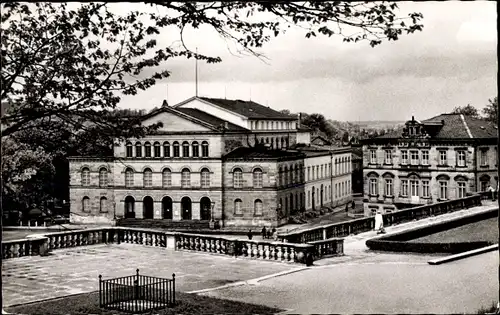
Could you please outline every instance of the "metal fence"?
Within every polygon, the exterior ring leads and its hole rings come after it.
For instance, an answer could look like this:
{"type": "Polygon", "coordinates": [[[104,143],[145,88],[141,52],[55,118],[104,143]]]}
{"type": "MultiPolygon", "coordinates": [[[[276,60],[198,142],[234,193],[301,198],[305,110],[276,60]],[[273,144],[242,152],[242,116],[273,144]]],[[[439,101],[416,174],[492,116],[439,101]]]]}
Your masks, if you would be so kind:
{"type": "Polygon", "coordinates": [[[101,308],[110,309],[133,313],[140,313],[175,306],[175,274],[172,274],[172,279],[161,278],[139,275],[139,269],[136,269],[136,275],[103,280],[101,275],[99,275],[99,303],[101,308]]]}

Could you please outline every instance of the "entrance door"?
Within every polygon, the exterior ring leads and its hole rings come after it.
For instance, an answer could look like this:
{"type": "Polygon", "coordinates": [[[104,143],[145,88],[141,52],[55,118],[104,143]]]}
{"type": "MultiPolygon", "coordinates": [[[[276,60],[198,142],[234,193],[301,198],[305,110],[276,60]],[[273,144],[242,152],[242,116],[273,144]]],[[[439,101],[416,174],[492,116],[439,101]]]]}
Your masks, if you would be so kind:
{"type": "Polygon", "coordinates": [[[192,220],[192,203],[190,198],[188,197],[183,197],[181,201],[182,217],[183,220],[192,220]]]}
{"type": "Polygon", "coordinates": [[[162,215],[163,219],[173,219],[172,208],[172,204],[173,206],[172,199],[169,197],[167,196],[162,199],[162,215]]]}
{"type": "Polygon", "coordinates": [[[152,198],[153,197],[147,196],[143,199],[143,218],[146,219],[153,219],[154,217],[154,202],[152,198]]]}
{"type": "Polygon", "coordinates": [[[207,197],[202,197],[200,201],[200,219],[203,220],[210,220],[211,218],[211,200],[207,197]]]}
{"type": "Polygon", "coordinates": [[[135,199],[131,196],[127,196],[125,199],[125,212],[124,214],[125,218],[135,218],[135,199]]]}

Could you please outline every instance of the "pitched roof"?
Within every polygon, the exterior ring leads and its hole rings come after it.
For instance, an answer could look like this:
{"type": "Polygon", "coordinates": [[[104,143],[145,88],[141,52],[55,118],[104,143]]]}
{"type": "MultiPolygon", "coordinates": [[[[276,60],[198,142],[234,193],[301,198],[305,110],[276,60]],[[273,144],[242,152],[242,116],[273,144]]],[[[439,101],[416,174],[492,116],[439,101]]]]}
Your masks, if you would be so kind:
{"type": "MultiPolygon", "coordinates": [[[[424,120],[421,123],[425,125],[441,126],[437,132],[437,133],[432,136],[433,139],[469,139],[476,138],[474,139],[497,138],[497,129],[493,123],[466,115],[458,114],[440,114],[440,115],[424,120]]],[[[404,126],[400,126],[395,130],[384,135],[378,137],[375,139],[393,139],[402,137],[404,126]]]]}
{"type": "Polygon", "coordinates": [[[275,159],[298,158],[303,158],[304,154],[295,151],[277,150],[258,146],[256,147],[240,147],[230,152],[224,156],[224,159],[242,159],[246,160],[259,159],[275,159]]]}
{"type": "Polygon", "coordinates": [[[228,130],[237,131],[247,131],[247,129],[242,127],[226,121],[215,116],[209,114],[198,109],[188,108],[184,108],[180,107],[175,109],[185,114],[203,121],[217,127],[223,126],[227,123],[228,130]]]}
{"type": "Polygon", "coordinates": [[[294,120],[297,118],[277,111],[273,109],[251,101],[235,100],[221,99],[217,98],[199,97],[199,99],[209,102],[226,109],[234,112],[241,115],[249,118],[270,119],[281,119],[294,120]]]}

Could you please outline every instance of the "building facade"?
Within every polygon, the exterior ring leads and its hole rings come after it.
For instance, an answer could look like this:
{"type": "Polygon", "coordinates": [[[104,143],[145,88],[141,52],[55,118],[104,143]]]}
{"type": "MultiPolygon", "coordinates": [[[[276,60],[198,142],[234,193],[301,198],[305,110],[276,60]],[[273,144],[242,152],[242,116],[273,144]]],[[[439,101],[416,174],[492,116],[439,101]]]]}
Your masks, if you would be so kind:
{"type": "Polygon", "coordinates": [[[373,215],[378,209],[384,213],[398,209],[465,197],[473,192],[484,191],[490,186],[498,188],[497,165],[497,127],[482,120],[459,114],[443,114],[420,122],[414,119],[407,121],[403,127],[391,133],[372,139],[362,140],[363,150],[364,201],[365,215],[373,215]]]}
{"type": "Polygon", "coordinates": [[[144,117],[143,124],[147,125],[161,122],[162,126],[157,132],[140,139],[130,139],[115,146],[114,156],[109,158],[75,157],[70,158],[70,171],[71,221],[77,223],[112,223],[116,218],[162,219],[175,221],[186,220],[218,221],[224,227],[237,227],[276,226],[284,224],[295,211],[342,203],[350,201],[350,167],[342,166],[342,171],[335,171],[342,165],[350,165],[350,149],[339,149],[319,150],[310,148],[310,131],[300,125],[300,120],[252,102],[202,98],[195,97],[172,107],[166,105],[144,117]],[[306,171],[309,166],[311,174],[306,177],[306,171]]]}

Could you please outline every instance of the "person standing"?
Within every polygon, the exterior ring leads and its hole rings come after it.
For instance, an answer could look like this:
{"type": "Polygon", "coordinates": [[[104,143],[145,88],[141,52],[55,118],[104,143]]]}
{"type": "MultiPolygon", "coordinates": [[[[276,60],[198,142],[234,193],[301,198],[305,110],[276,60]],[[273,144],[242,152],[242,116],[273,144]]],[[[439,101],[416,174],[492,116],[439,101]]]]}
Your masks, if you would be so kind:
{"type": "Polygon", "coordinates": [[[252,230],[250,229],[247,235],[249,240],[252,240],[253,236],[252,234],[252,230]]]}
{"type": "Polygon", "coordinates": [[[265,226],[262,228],[261,235],[262,233],[262,238],[265,239],[266,239],[267,235],[266,227],[265,226]]]}
{"type": "Polygon", "coordinates": [[[385,231],[383,225],[383,218],[382,214],[380,210],[378,210],[376,215],[375,216],[375,231],[377,231],[377,234],[385,233],[385,231]]]}

